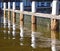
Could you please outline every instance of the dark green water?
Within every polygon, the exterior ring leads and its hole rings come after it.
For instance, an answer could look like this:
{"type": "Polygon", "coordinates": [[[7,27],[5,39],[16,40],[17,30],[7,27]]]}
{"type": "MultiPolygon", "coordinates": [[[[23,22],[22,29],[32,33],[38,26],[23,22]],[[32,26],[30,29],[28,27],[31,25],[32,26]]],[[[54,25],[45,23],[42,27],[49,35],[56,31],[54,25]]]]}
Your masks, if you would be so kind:
{"type": "MultiPolygon", "coordinates": [[[[24,33],[23,33],[23,37],[20,36],[20,30],[18,29],[19,28],[19,17],[18,14],[16,15],[16,27],[17,27],[16,31],[15,31],[16,33],[14,34],[14,37],[12,33],[12,26],[10,31],[10,33],[8,33],[8,28],[7,28],[7,25],[5,29],[4,29],[2,24],[0,24],[0,51],[60,51],[60,31],[59,32],[58,31],[52,31],[50,30],[50,26],[49,25],[50,25],[50,19],[45,19],[45,18],[43,19],[43,18],[39,18],[39,17],[37,18],[37,31],[35,32],[35,34],[33,34],[31,33],[31,17],[28,15],[27,17],[26,15],[24,16],[24,33]],[[33,36],[32,36],[33,35],[33,36]],[[34,39],[34,40],[33,40],[34,39]]],[[[12,15],[11,15],[11,21],[12,21],[12,15]]]]}

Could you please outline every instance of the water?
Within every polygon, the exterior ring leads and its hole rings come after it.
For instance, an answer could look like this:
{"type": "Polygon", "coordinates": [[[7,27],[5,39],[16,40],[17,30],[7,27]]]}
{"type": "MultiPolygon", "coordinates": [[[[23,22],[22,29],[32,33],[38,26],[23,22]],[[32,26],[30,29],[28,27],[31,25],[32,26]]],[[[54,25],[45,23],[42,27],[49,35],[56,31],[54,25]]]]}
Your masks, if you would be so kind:
{"type": "MultiPolygon", "coordinates": [[[[24,33],[24,37],[20,37],[20,35],[19,32],[16,32],[16,35],[14,37],[13,34],[10,32],[10,34],[8,34],[8,30],[7,29],[4,30],[3,28],[0,28],[0,51],[51,51],[50,44],[49,44],[49,47],[47,47],[48,46],[47,43],[49,43],[48,41],[47,42],[45,42],[44,37],[40,37],[39,38],[35,36],[36,34],[33,35],[33,37],[31,37],[31,34],[30,33],[26,34],[27,32],[24,33]],[[34,38],[34,40],[31,39],[34,38]],[[15,39],[13,39],[15,37],[15,39]],[[44,39],[42,40],[42,38],[44,39]],[[45,44],[46,43],[46,44],[45,44]]],[[[37,35],[38,36],[39,34],[37,35]]]]}
{"type": "MultiPolygon", "coordinates": [[[[20,30],[18,29],[18,26],[19,26],[19,21],[16,21],[16,23],[17,25],[16,26],[17,28],[16,31],[15,31],[16,33],[14,34],[12,33],[12,25],[10,30],[10,32],[8,32],[8,29],[6,25],[6,28],[5,29],[3,28],[3,24],[2,23],[0,23],[0,51],[60,51],[60,32],[57,32],[57,31],[52,31],[50,30],[50,26],[47,26],[47,23],[51,24],[49,22],[51,21],[47,21],[47,19],[44,19],[44,22],[42,18],[37,18],[38,20],[37,21],[38,23],[37,23],[38,25],[37,25],[37,31],[34,34],[31,33],[31,21],[30,20],[32,19],[30,17],[28,18],[29,20],[26,20],[26,19],[28,16],[27,16],[25,14],[26,18],[24,18],[24,33],[22,34],[23,36],[22,38],[20,34],[20,30]],[[41,22],[42,20],[43,22],[41,22]],[[26,21],[25,20],[26,20],[26,21]]],[[[19,17],[17,16],[17,19],[19,19],[19,17]]],[[[12,21],[12,18],[11,18],[12,21]]],[[[49,20],[49,19],[48,19],[49,20]]]]}

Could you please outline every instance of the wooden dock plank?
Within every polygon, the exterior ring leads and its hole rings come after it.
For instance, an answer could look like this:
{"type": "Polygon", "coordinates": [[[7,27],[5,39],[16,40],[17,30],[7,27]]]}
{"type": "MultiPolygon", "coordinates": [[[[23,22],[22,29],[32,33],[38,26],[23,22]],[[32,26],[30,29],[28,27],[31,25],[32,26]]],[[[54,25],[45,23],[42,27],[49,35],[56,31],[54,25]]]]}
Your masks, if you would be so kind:
{"type": "MultiPolygon", "coordinates": [[[[60,19],[60,15],[55,15],[42,13],[36,13],[38,12],[35,13],[27,11],[25,11],[21,12],[20,10],[16,10],[13,12],[20,13],[27,14],[28,15],[32,15],[44,18],[55,19],[60,19]]],[[[10,11],[13,11],[13,9],[10,9],[10,11]]],[[[8,9],[5,9],[6,10],[8,11],[8,9]]],[[[3,10],[4,10],[4,9],[3,9],[3,10]]]]}

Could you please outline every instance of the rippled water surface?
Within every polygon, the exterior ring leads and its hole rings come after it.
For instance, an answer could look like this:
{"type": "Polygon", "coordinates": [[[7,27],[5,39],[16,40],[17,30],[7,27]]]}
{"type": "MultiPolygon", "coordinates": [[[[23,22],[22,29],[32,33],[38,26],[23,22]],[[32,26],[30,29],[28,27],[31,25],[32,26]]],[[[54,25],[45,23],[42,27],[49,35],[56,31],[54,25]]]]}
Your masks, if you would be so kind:
{"type": "MultiPolygon", "coordinates": [[[[37,30],[36,28],[37,31],[33,33],[31,31],[31,18],[25,15],[26,17],[24,19],[24,31],[22,35],[23,36],[22,38],[20,33],[19,26],[19,16],[16,17],[16,26],[17,28],[14,34],[12,33],[13,29],[12,31],[12,25],[9,32],[9,28],[8,30],[7,25],[5,29],[2,23],[0,23],[0,51],[60,51],[60,30],[59,32],[57,31],[51,31],[50,28],[49,23],[48,25],[49,21],[48,22],[49,18],[48,20],[44,19],[38,17],[37,20],[37,30]],[[28,21],[28,19],[29,19],[29,20],[28,21]]],[[[11,20],[12,22],[12,17],[11,20]]]]}

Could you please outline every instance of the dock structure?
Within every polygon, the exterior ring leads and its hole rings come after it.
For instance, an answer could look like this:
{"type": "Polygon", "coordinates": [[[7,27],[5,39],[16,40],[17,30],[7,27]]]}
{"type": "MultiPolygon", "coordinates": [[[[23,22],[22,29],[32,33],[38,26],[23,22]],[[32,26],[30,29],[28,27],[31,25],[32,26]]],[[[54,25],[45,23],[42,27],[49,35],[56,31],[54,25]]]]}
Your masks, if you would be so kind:
{"type": "MultiPolygon", "coordinates": [[[[23,33],[24,29],[23,30],[24,26],[24,17],[23,13],[20,13],[20,36],[23,37],[23,33]]],[[[20,4],[20,11],[23,12],[24,10],[24,6],[22,1],[20,4]]]]}
{"type": "Polygon", "coordinates": [[[5,11],[6,7],[6,3],[4,1],[4,28],[6,28],[6,12],[5,11]]]}
{"type": "MultiPolygon", "coordinates": [[[[43,18],[47,18],[51,19],[51,30],[57,30],[59,27],[59,21],[58,20],[60,19],[59,10],[59,1],[57,0],[53,0],[52,5],[52,14],[38,13],[36,11],[36,3],[35,5],[36,1],[32,1],[32,7],[31,5],[32,10],[31,8],[32,11],[31,12],[27,11],[24,11],[24,6],[23,2],[20,2],[20,10],[16,10],[15,7],[15,2],[13,2],[13,9],[10,9],[10,2],[8,2],[9,4],[8,5],[8,9],[6,9],[6,3],[4,1],[4,10],[3,8],[4,12],[4,27],[6,22],[5,18],[6,16],[5,17],[6,12],[4,11],[8,11],[8,29],[10,26],[10,11],[14,12],[13,13],[13,18],[12,16],[13,20],[13,35],[15,30],[16,30],[16,14],[14,13],[19,13],[20,15],[20,21],[19,19],[20,25],[20,35],[23,34],[24,22],[24,16],[23,18],[24,14],[31,15],[31,21],[32,25],[31,23],[32,34],[34,32],[36,32],[36,25],[37,27],[36,20],[36,16],[42,17],[43,18]]],[[[22,37],[23,37],[23,36],[22,35],[22,37]]]]}
{"type": "MultiPolygon", "coordinates": [[[[52,7],[52,15],[58,15],[59,13],[59,1],[57,0],[53,0],[52,7]]],[[[55,30],[59,29],[59,21],[56,19],[51,19],[51,30],[55,30]]]]}
{"type": "Polygon", "coordinates": [[[15,10],[15,2],[13,2],[13,14],[12,12],[13,16],[12,19],[13,17],[13,33],[12,31],[13,35],[14,36],[15,36],[16,30],[16,13],[14,12],[15,10]]]}
{"type": "MultiPolygon", "coordinates": [[[[36,16],[32,15],[31,17],[31,21],[32,25],[31,28],[32,32],[31,37],[31,42],[32,44],[31,45],[34,49],[35,45],[35,40],[36,28],[37,27],[36,22],[36,16]]],[[[32,1],[32,12],[35,13],[36,11],[36,2],[34,1],[32,1]]]]}
{"type": "MultiPolygon", "coordinates": [[[[32,33],[33,35],[35,31],[36,33],[36,16],[32,15],[31,18],[32,25],[31,30],[32,28],[32,33]]],[[[32,12],[35,13],[36,11],[36,2],[34,0],[32,3],[32,12]]]]}
{"type": "Polygon", "coordinates": [[[8,32],[10,32],[11,25],[11,21],[10,23],[11,20],[10,15],[10,2],[8,2],[8,32]]]}

